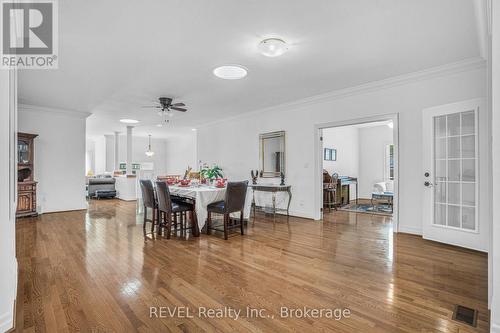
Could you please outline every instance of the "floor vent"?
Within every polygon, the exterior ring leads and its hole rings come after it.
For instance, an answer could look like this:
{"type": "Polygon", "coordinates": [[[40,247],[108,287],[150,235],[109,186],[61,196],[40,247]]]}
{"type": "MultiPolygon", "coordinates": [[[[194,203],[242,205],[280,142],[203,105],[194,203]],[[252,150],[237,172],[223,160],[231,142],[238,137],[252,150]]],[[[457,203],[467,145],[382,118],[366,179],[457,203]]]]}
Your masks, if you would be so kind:
{"type": "Polygon", "coordinates": [[[456,305],[454,310],[452,319],[469,325],[475,327],[476,328],[478,311],[461,305],[456,305]]]}

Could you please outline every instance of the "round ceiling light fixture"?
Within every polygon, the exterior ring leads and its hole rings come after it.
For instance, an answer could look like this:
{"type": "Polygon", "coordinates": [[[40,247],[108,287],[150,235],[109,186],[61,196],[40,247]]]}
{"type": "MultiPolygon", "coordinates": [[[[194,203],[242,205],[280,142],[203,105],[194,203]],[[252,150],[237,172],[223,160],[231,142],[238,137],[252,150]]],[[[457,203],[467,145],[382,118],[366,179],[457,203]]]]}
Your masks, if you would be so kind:
{"type": "Polygon", "coordinates": [[[259,45],[259,49],[260,53],[268,57],[277,57],[283,55],[284,53],[288,51],[288,47],[287,43],[283,40],[279,38],[269,38],[262,40],[259,45]]]}
{"type": "Polygon", "coordinates": [[[248,70],[244,67],[240,65],[225,65],[218,67],[213,70],[213,74],[218,77],[222,79],[231,80],[241,79],[247,76],[248,70]]]}
{"type": "Polygon", "coordinates": [[[120,122],[128,124],[134,124],[139,123],[139,121],[134,119],[120,119],[120,122]]]}

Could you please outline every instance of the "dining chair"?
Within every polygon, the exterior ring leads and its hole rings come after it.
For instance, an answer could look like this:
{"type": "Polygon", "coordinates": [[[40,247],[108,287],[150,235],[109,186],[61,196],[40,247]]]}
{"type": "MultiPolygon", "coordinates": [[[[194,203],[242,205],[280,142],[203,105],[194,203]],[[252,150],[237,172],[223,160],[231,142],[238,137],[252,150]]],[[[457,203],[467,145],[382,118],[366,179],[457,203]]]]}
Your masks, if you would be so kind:
{"type": "MultiPolygon", "coordinates": [[[[224,231],[224,239],[228,240],[229,219],[231,213],[240,212],[240,219],[239,223],[241,235],[244,235],[243,216],[247,190],[248,185],[248,181],[244,181],[240,182],[228,182],[224,200],[212,203],[207,206],[207,210],[208,214],[207,219],[207,234],[210,234],[211,230],[224,231]],[[212,221],[211,216],[212,213],[221,214],[223,215],[223,230],[217,228],[213,228],[211,224],[212,221]]],[[[231,228],[239,226],[237,225],[232,225],[231,228]]]]}
{"type": "Polygon", "coordinates": [[[323,202],[324,206],[326,205],[329,209],[330,213],[333,205],[334,210],[337,210],[337,193],[338,173],[329,174],[325,169],[323,172],[323,198],[324,196],[323,202]]]}
{"type": "Polygon", "coordinates": [[[144,209],[144,213],[143,232],[146,237],[146,223],[151,221],[151,234],[154,234],[154,228],[156,224],[159,224],[159,215],[158,206],[155,197],[154,191],[153,184],[151,180],[140,180],[140,185],[142,196],[144,209]],[[152,211],[152,217],[150,220],[147,215],[148,209],[149,207],[152,211]]]}
{"type": "Polygon", "coordinates": [[[156,189],[158,201],[159,217],[159,228],[158,233],[160,236],[162,232],[162,228],[167,227],[167,239],[170,239],[172,228],[171,228],[173,219],[176,223],[177,215],[179,213],[181,227],[181,231],[187,229],[184,223],[187,223],[187,213],[191,211],[191,220],[194,224],[194,206],[184,202],[180,202],[172,201],[167,183],[162,181],[156,181],[156,189]]]}

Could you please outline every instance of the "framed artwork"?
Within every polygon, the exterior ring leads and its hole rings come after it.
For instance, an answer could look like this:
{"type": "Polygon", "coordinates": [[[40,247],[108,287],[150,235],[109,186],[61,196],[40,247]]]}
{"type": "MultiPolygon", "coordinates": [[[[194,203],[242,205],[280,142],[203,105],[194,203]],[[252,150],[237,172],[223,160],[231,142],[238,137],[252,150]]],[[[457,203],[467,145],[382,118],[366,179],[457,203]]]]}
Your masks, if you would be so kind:
{"type": "Polygon", "coordinates": [[[324,160],[327,161],[336,161],[337,159],[337,151],[336,149],[328,148],[324,148],[324,160]]]}

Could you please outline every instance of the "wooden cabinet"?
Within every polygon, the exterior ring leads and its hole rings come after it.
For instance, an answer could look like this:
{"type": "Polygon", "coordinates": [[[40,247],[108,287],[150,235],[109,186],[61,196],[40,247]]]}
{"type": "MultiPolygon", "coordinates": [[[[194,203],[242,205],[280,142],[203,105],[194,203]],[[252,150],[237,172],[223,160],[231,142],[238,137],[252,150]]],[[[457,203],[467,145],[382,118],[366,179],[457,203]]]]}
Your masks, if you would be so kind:
{"type": "Polygon", "coordinates": [[[37,216],[36,194],[37,182],[33,180],[34,166],[34,139],[38,136],[34,134],[22,133],[18,133],[18,143],[17,147],[18,155],[17,154],[18,162],[18,200],[16,217],[37,216]]]}

